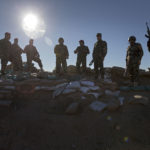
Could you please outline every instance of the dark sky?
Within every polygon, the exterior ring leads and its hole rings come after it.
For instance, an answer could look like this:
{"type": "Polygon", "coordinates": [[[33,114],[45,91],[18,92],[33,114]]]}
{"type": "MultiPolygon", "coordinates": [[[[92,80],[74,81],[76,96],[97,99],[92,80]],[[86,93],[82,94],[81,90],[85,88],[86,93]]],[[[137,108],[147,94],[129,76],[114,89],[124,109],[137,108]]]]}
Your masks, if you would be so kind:
{"type": "MultiPolygon", "coordinates": [[[[150,55],[147,50],[146,44],[147,40],[144,36],[146,32],[146,28],[145,23],[147,20],[150,24],[150,1],[148,0],[84,0],[0,0],[0,38],[3,38],[5,32],[8,31],[12,33],[12,37],[11,42],[17,36],[20,40],[20,46],[24,48],[25,45],[28,44],[29,37],[25,33],[22,27],[22,21],[25,15],[32,13],[36,15],[44,21],[46,26],[46,31],[44,36],[36,39],[35,44],[41,56],[44,65],[44,69],[49,70],[53,70],[55,66],[55,56],[53,52],[54,47],[57,42],[59,37],[64,37],[65,43],[68,47],[70,55],[70,59],[68,60],[68,64],[76,64],[76,56],[73,52],[78,45],[78,41],[81,39],[85,39],[85,44],[89,46],[91,52],[92,54],[93,47],[96,40],[96,33],[100,31],[103,35],[103,39],[107,41],[108,45],[108,54],[105,60],[105,66],[120,66],[125,67],[125,60],[126,50],[128,46],[128,38],[130,35],[134,35],[137,37],[137,41],[141,43],[143,47],[145,55],[144,55],[141,67],[144,68],[148,68],[150,63],[150,55]],[[52,45],[46,42],[45,39],[52,42],[52,45]]],[[[88,64],[91,59],[91,53],[88,57],[88,64]]],[[[23,54],[23,58],[25,61],[25,57],[23,54]]]]}

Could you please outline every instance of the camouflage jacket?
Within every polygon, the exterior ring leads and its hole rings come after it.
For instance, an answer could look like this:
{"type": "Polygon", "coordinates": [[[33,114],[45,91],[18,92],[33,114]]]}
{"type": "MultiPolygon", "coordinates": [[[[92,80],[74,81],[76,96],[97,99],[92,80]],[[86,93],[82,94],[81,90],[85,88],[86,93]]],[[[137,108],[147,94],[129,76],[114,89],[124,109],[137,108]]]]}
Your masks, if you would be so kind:
{"type": "Polygon", "coordinates": [[[1,57],[6,58],[8,59],[10,57],[11,53],[11,42],[5,39],[1,39],[3,40],[0,40],[0,58],[3,58],[1,57]]]}
{"type": "Polygon", "coordinates": [[[127,53],[126,58],[127,63],[139,63],[137,62],[141,61],[143,54],[143,50],[141,44],[137,43],[136,42],[133,46],[129,46],[127,49],[127,53]]]}
{"type": "Polygon", "coordinates": [[[36,57],[40,57],[40,56],[35,46],[27,45],[24,49],[25,54],[26,52],[27,57],[30,57],[32,59],[36,57]]]}
{"type": "Polygon", "coordinates": [[[106,56],[107,52],[107,43],[104,41],[97,41],[94,46],[93,55],[93,59],[98,59],[96,58],[101,59],[102,57],[102,59],[106,56]]]}
{"type": "Polygon", "coordinates": [[[20,56],[23,52],[22,48],[19,48],[21,47],[17,44],[12,44],[12,49],[11,47],[12,51],[12,56],[15,57],[20,56]]]}
{"type": "Polygon", "coordinates": [[[56,54],[56,57],[60,57],[65,58],[69,57],[69,54],[67,46],[63,45],[56,45],[54,49],[54,53],[56,54]]]}
{"type": "Polygon", "coordinates": [[[90,52],[88,47],[86,46],[78,46],[76,50],[75,49],[75,53],[77,53],[78,57],[86,57],[90,52]]]}

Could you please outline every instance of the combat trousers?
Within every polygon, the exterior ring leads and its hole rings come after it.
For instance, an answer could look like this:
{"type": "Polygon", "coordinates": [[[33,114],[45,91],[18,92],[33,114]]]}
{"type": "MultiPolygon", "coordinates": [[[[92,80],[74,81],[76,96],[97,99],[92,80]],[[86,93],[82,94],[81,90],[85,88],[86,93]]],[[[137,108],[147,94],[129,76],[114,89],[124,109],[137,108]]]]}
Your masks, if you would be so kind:
{"type": "Polygon", "coordinates": [[[36,64],[37,62],[41,70],[43,67],[40,57],[39,59],[39,57],[35,57],[31,59],[30,57],[27,57],[28,72],[29,71],[31,71],[32,67],[32,61],[36,62],[36,64]]]}
{"type": "Polygon", "coordinates": [[[131,64],[127,66],[128,74],[129,72],[129,77],[131,82],[137,82],[139,78],[139,64],[137,63],[138,64],[135,63],[133,64],[131,64]]]}
{"type": "Polygon", "coordinates": [[[60,74],[59,73],[61,72],[62,69],[65,74],[67,71],[67,62],[65,58],[59,57],[57,55],[56,60],[56,73],[60,74]]]}
{"type": "Polygon", "coordinates": [[[76,68],[77,66],[77,71],[80,73],[81,70],[80,69],[81,64],[82,64],[82,68],[83,72],[86,72],[86,56],[81,56],[83,57],[79,56],[77,58],[76,68]]]}
{"type": "Polygon", "coordinates": [[[4,75],[6,70],[7,65],[9,60],[5,58],[1,58],[1,74],[4,75]]]}
{"type": "Polygon", "coordinates": [[[100,74],[102,79],[104,79],[104,71],[103,60],[101,59],[95,59],[94,62],[94,67],[95,75],[95,79],[97,79],[99,75],[100,72],[100,74]]]}
{"type": "Polygon", "coordinates": [[[23,71],[23,66],[22,57],[21,56],[17,56],[17,57],[13,59],[13,70],[16,71],[23,71]]]}

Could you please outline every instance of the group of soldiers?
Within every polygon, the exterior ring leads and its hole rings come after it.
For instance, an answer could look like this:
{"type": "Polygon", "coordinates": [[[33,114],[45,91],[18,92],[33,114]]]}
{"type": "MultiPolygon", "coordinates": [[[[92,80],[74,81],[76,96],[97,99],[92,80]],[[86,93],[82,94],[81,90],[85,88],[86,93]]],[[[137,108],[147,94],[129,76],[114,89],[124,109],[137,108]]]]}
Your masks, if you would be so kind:
{"type": "Polygon", "coordinates": [[[1,68],[1,75],[5,75],[6,73],[6,68],[9,61],[13,64],[13,71],[16,72],[22,72],[23,70],[22,54],[23,53],[25,53],[27,57],[27,62],[28,70],[30,73],[32,65],[32,61],[34,61],[38,63],[41,70],[43,71],[43,66],[41,61],[40,56],[36,48],[33,44],[34,40],[32,39],[30,39],[29,43],[26,47],[25,45],[24,51],[19,45],[18,42],[18,38],[16,38],[15,37],[14,42],[12,45],[10,41],[11,35],[10,33],[6,32],[5,35],[4,39],[0,40],[0,50],[1,68]]]}
{"type": "MultiPolygon", "coordinates": [[[[14,42],[12,45],[10,41],[11,35],[8,31],[5,35],[4,39],[0,40],[0,48],[1,70],[1,74],[5,76],[5,73],[8,61],[12,62],[14,71],[22,72],[23,70],[22,53],[25,53],[27,57],[27,63],[28,71],[31,72],[32,62],[33,61],[37,62],[42,72],[43,70],[43,66],[41,61],[40,56],[35,46],[33,45],[34,41],[33,39],[29,39],[29,43],[26,47],[25,45],[24,51],[18,44],[18,39],[16,38],[15,37],[14,42]]],[[[129,46],[127,50],[126,61],[126,75],[128,74],[130,78],[131,83],[135,85],[138,81],[139,75],[139,68],[143,54],[143,50],[141,45],[140,43],[136,43],[136,37],[134,36],[130,36],[128,40],[129,42],[129,46]]],[[[90,67],[94,62],[95,79],[98,79],[100,73],[101,79],[104,79],[104,60],[107,54],[107,42],[102,40],[102,35],[101,33],[97,33],[96,38],[97,36],[97,41],[94,46],[93,53],[92,52],[93,60],[89,63],[90,67]]],[[[59,74],[62,72],[67,74],[67,59],[69,59],[69,54],[68,49],[66,45],[64,45],[64,40],[63,38],[59,38],[58,43],[59,44],[54,47],[54,52],[56,56],[56,73],[59,74]]],[[[88,46],[85,45],[84,40],[80,40],[79,45],[73,53],[77,54],[77,59],[76,66],[78,73],[84,72],[85,74],[87,66],[86,63],[86,58],[87,56],[90,52],[88,46]],[[81,70],[81,64],[82,66],[82,72],[81,70]]],[[[147,24],[148,34],[146,36],[149,40],[147,45],[150,52],[150,31],[148,26],[147,24]]]]}

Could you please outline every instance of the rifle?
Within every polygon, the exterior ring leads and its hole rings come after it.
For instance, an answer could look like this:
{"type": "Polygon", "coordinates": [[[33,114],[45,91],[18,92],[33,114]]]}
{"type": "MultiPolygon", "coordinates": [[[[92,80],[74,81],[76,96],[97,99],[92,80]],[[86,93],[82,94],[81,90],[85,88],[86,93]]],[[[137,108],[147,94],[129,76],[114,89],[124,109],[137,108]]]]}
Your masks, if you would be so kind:
{"type": "Polygon", "coordinates": [[[147,33],[146,35],[145,33],[145,37],[149,38],[150,40],[150,30],[147,22],[146,21],[147,33]]]}
{"type": "Polygon", "coordinates": [[[92,65],[94,62],[94,60],[92,60],[89,65],[89,66],[93,66],[92,65]]]}

